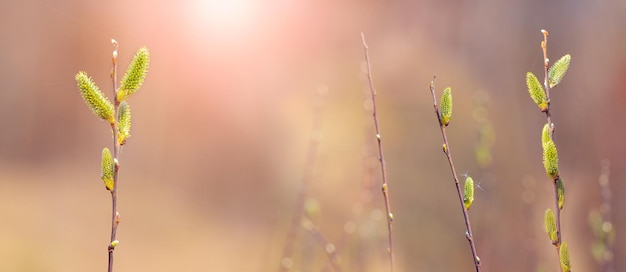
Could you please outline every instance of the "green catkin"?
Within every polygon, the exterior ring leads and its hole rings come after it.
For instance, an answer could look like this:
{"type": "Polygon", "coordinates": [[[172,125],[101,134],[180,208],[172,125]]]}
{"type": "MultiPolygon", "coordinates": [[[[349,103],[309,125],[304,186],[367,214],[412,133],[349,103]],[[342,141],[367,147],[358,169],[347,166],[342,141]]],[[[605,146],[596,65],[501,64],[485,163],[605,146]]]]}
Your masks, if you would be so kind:
{"type": "Polygon", "coordinates": [[[559,257],[561,266],[563,272],[570,272],[571,270],[571,265],[567,243],[563,242],[560,247],[559,253],[559,257]]]}
{"type": "Polygon", "coordinates": [[[543,144],[543,162],[546,173],[551,179],[555,179],[559,176],[558,163],[558,155],[556,147],[553,141],[551,140],[543,144]]]}
{"type": "Polygon", "coordinates": [[[104,181],[105,186],[107,190],[112,191],[114,187],[114,170],[115,166],[113,158],[111,153],[109,149],[105,147],[102,152],[101,175],[102,180],[104,181]]]}
{"type": "Polygon", "coordinates": [[[550,129],[550,125],[549,124],[545,124],[542,131],[542,145],[547,143],[547,142],[551,141],[550,129]]]}
{"type": "Polygon", "coordinates": [[[548,75],[550,88],[551,87],[552,88],[559,84],[563,78],[568,69],[571,59],[571,55],[567,54],[554,63],[552,67],[550,67],[548,75]]]}
{"type": "Polygon", "coordinates": [[[116,97],[117,101],[120,102],[127,100],[129,96],[135,92],[141,87],[143,83],[149,67],[150,61],[150,55],[148,50],[146,47],[142,47],[137,51],[128,67],[126,72],[122,79],[121,84],[116,97]]]}
{"type": "Polygon", "coordinates": [[[553,244],[554,244],[558,243],[558,239],[554,213],[552,209],[547,209],[545,213],[545,216],[544,221],[546,234],[547,234],[553,244]]]}
{"type": "Polygon", "coordinates": [[[443,92],[441,99],[440,107],[441,123],[442,125],[447,126],[449,123],[451,118],[452,110],[452,101],[451,88],[447,87],[443,92]]]}
{"type": "Polygon", "coordinates": [[[131,121],[131,113],[130,106],[124,101],[120,103],[118,110],[118,141],[121,145],[125,144],[127,138],[130,137],[131,121]]]}
{"type": "Polygon", "coordinates": [[[526,78],[528,90],[532,99],[537,105],[542,112],[548,109],[548,103],[545,92],[539,81],[536,76],[532,73],[528,72],[526,78]]]}
{"type": "Polygon", "coordinates": [[[113,105],[100,90],[92,79],[88,76],[86,72],[80,70],[75,77],[77,85],[82,97],[85,102],[96,116],[100,118],[108,121],[112,124],[115,122],[114,117],[114,107],[113,105]]]}
{"type": "Polygon", "coordinates": [[[563,182],[561,178],[557,178],[559,179],[556,181],[557,190],[558,204],[559,209],[563,209],[564,203],[564,186],[563,182]]]}
{"type": "Polygon", "coordinates": [[[472,178],[468,176],[465,181],[463,195],[464,206],[466,210],[469,210],[474,200],[474,182],[472,178]]]}

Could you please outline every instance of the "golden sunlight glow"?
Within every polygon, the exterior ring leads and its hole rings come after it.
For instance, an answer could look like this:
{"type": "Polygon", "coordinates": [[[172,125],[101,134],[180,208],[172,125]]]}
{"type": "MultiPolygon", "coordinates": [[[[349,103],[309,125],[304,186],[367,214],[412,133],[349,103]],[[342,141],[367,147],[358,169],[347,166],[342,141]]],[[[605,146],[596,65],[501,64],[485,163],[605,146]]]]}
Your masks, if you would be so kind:
{"type": "Polygon", "coordinates": [[[188,10],[189,18],[193,24],[201,30],[207,30],[214,34],[223,35],[244,34],[246,29],[250,29],[254,13],[255,0],[198,0],[190,3],[188,10]]]}

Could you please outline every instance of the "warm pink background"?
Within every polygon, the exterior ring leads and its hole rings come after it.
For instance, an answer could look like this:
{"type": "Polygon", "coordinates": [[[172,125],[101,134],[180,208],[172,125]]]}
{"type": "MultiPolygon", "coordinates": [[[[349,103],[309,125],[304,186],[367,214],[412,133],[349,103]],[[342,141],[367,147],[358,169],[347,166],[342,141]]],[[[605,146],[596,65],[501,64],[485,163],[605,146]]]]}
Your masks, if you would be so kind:
{"type": "MultiPolygon", "coordinates": [[[[30,1],[3,0],[0,10],[0,200],[0,271],[105,271],[109,229],[110,197],[99,178],[101,149],[112,144],[107,125],[90,114],[75,86],[74,74],[85,69],[110,97],[111,37],[120,42],[120,72],[124,70],[135,50],[144,45],[151,50],[151,68],[143,88],[131,98],[134,127],[121,156],[119,246],[116,251],[116,271],[276,271],[304,167],[317,89],[328,87],[322,112],[321,140],[309,194],[320,207],[312,219],[325,237],[336,246],[343,271],[387,271],[386,234],[378,168],[369,182],[367,156],[375,137],[362,72],[363,59],[360,32],[365,32],[369,43],[389,176],[389,187],[394,215],[397,271],[472,271],[472,265],[460,212],[442,146],[427,87],[434,73],[438,75],[437,88],[454,87],[454,117],[448,132],[458,169],[481,183],[471,213],[477,246],[486,271],[558,271],[556,255],[543,230],[543,211],[552,206],[552,191],[541,165],[540,130],[546,120],[529,98],[524,81],[527,70],[541,75],[540,28],[550,30],[549,54],[553,60],[569,52],[573,62],[562,84],[554,90],[552,107],[562,175],[566,183],[566,205],[563,215],[563,230],[576,271],[599,271],[589,251],[594,238],[587,224],[588,213],[600,205],[598,178],[602,158],[610,160],[615,224],[617,229],[616,256],[626,255],[624,208],[626,87],[626,1],[342,1],[268,1],[252,0],[147,1],[30,1]],[[495,130],[494,163],[481,169],[473,156],[478,134],[472,114],[478,95],[488,96],[488,117],[495,130]]],[[[295,267],[302,271],[328,271],[324,250],[304,231],[296,242],[295,267]]],[[[624,259],[616,258],[616,271],[626,271],[624,259]]]]}

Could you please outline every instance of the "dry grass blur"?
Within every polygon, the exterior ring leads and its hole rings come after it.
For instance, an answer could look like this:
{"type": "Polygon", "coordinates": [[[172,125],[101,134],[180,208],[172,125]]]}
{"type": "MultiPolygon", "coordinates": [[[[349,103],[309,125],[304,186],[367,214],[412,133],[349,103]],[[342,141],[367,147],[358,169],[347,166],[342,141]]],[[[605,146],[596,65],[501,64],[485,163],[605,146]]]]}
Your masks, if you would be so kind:
{"type": "MultiPolygon", "coordinates": [[[[436,73],[440,89],[451,85],[455,92],[453,124],[448,131],[458,170],[471,175],[481,186],[471,210],[472,226],[485,271],[556,271],[558,262],[543,231],[543,211],[552,204],[551,186],[541,167],[540,131],[544,119],[528,96],[524,79],[526,71],[541,71],[540,28],[551,31],[549,53],[554,60],[566,53],[573,55],[569,73],[552,95],[556,138],[567,196],[563,217],[563,233],[576,271],[595,271],[597,267],[589,251],[593,236],[586,222],[589,210],[601,204],[598,180],[601,159],[610,159],[614,215],[624,214],[626,127],[622,119],[626,114],[626,35],[625,1],[473,1],[317,1],[203,0],[170,2],[146,1],[4,1],[0,14],[0,124],[0,271],[104,271],[109,233],[110,198],[99,177],[101,148],[110,145],[108,126],[94,117],[83,103],[73,80],[77,71],[86,70],[109,96],[110,38],[120,42],[120,67],[125,67],[137,48],[146,45],[151,51],[151,68],[143,88],[129,100],[133,107],[133,131],[121,154],[119,209],[121,215],[115,271],[276,271],[302,171],[317,87],[324,84],[329,90],[323,112],[322,139],[310,193],[320,206],[313,219],[326,238],[335,244],[344,271],[386,271],[386,225],[377,167],[372,177],[367,170],[372,160],[363,157],[374,138],[362,71],[363,55],[359,32],[366,33],[371,55],[388,167],[398,271],[464,271],[473,266],[433,112],[427,85],[436,73]],[[475,95],[488,95],[488,116],[495,128],[494,162],[488,170],[479,167],[473,155],[477,135],[472,115],[475,95]]],[[[296,261],[301,271],[327,271],[324,251],[306,232],[299,232],[296,261]]],[[[625,218],[616,217],[618,257],[625,253],[625,218]]],[[[626,267],[623,259],[616,258],[617,272],[626,267]]]]}

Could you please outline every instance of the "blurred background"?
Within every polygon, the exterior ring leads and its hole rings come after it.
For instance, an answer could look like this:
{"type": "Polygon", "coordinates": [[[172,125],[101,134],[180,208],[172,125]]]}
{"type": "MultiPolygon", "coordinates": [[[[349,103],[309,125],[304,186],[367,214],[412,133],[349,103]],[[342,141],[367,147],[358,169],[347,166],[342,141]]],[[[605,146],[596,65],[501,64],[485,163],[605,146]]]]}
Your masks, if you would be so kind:
{"type": "Polygon", "coordinates": [[[529,97],[524,77],[529,70],[542,79],[541,28],[549,30],[548,54],[553,61],[568,53],[572,55],[571,66],[562,83],[552,91],[552,113],[566,195],[561,227],[576,271],[603,271],[591,250],[598,239],[589,223],[590,214],[598,213],[604,200],[613,210],[615,271],[626,271],[623,257],[626,250],[625,192],[626,82],[626,1],[314,1],[204,0],[171,2],[153,1],[33,1],[3,0],[0,12],[0,124],[0,271],[105,271],[110,231],[110,196],[99,177],[101,148],[112,144],[108,125],[94,116],[80,98],[73,75],[84,69],[111,98],[111,37],[119,41],[119,70],[121,75],[138,47],[147,46],[151,53],[151,67],[144,85],[129,101],[133,111],[132,136],[122,150],[119,189],[119,211],[122,217],[114,271],[280,271],[281,266],[300,271],[388,271],[386,227],[380,177],[360,33],[364,32],[369,45],[394,217],[396,271],[472,271],[473,266],[458,201],[442,146],[428,85],[435,73],[437,91],[451,85],[454,95],[454,112],[448,135],[457,170],[480,184],[470,214],[483,271],[558,271],[558,258],[543,229],[543,212],[554,205],[552,186],[541,165],[540,132],[546,119],[529,97]],[[599,181],[603,163],[608,161],[610,198],[602,197],[599,181]],[[307,219],[287,238],[296,207],[303,207],[307,219]],[[308,184],[303,205],[296,205],[303,179],[308,184]],[[283,252],[286,245],[293,246],[288,259],[283,252]]]}

